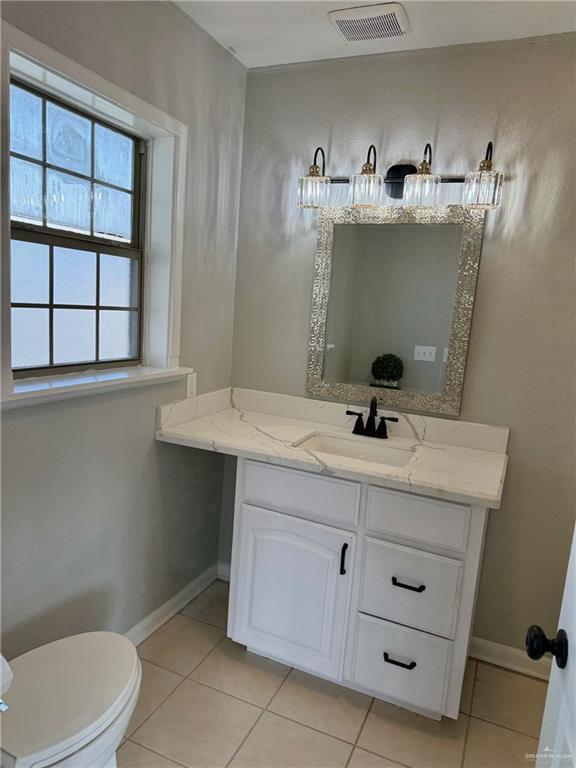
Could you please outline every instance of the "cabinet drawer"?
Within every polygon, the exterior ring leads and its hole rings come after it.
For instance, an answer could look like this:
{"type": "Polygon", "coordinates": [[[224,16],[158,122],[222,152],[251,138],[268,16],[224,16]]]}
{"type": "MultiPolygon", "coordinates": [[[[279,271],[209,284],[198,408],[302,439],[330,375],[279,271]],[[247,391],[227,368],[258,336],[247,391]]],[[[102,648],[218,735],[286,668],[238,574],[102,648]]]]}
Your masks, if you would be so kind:
{"type": "Polygon", "coordinates": [[[285,469],[270,465],[248,461],[244,466],[243,498],[247,502],[290,513],[353,526],[357,525],[360,489],[360,484],[331,477],[327,478],[309,473],[285,469]]]}
{"type": "Polygon", "coordinates": [[[449,638],[453,637],[457,617],[462,567],[462,562],[367,537],[365,541],[365,555],[360,610],[387,619],[449,638]]]}
{"type": "Polygon", "coordinates": [[[445,691],[452,644],[450,641],[359,614],[357,624],[357,637],[354,666],[354,682],[395,700],[436,713],[441,713],[444,707],[445,691]]]}
{"type": "Polygon", "coordinates": [[[460,552],[464,552],[467,546],[470,517],[470,508],[463,505],[432,500],[370,486],[368,500],[367,527],[371,530],[390,534],[415,541],[434,545],[460,552]]]}

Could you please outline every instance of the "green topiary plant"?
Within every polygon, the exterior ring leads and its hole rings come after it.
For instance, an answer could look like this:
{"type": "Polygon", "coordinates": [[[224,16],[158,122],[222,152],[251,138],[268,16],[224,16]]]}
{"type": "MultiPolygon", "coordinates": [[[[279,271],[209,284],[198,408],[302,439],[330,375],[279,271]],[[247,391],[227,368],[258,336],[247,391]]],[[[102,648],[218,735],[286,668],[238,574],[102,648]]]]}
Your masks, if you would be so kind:
{"type": "Polygon", "coordinates": [[[402,378],[404,370],[404,365],[401,359],[395,354],[388,353],[377,357],[374,361],[371,369],[372,375],[376,381],[397,382],[402,378]]]}

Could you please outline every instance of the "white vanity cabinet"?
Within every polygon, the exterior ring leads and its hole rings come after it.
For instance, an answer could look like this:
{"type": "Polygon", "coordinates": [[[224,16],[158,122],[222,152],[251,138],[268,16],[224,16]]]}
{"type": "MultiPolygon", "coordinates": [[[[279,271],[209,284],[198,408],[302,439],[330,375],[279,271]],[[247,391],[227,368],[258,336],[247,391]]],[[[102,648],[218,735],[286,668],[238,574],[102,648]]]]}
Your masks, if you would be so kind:
{"type": "Polygon", "coordinates": [[[466,661],[487,515],[486,509],[447,502],[324,475],[239,458],[237,476],[228,635],[252,651],[434,717],[457,717],[466,661]]]}
{"type": "Polygon", "coordinates": [[[261,652],[283,660],[292,665],[333,678],[339,675],[347,623],[355,535],[331,527],[243,504],[241,510],[239,528],[234,611],[235,617],[234,639],[261,652]]]}

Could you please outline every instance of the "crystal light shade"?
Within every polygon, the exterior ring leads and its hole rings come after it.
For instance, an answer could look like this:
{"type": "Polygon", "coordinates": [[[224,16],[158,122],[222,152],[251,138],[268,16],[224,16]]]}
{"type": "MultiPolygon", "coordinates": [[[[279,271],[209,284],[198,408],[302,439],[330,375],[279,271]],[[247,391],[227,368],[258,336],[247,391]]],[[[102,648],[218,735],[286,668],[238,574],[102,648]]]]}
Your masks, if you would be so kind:
{"type": "Polygon", "coordinates": [[[298,206],[304,208],[317,208],[327,206],[330,200],[331,182],[329,177],[325,176],[319,176],[309,175],[300,178],[298,188],[298,206]]]}
{"type": "Polygon", "coordinates": [[[370,145],[365,163],[362,167],[361,173],[352,175],[350,179],[350,203],[352,207],[375,207],[383,205],[384,198],[385,182],[385,177],[376,173],[376,166],[377,160],[376,149],[374,145],[370,145]]]}
{"type": "Polygon", "coordinates": [[[422,207],[435,207],[438,203],[438,196],[441,180],[441,176],[431,173],[432,155],[432,149],[430,144],[427,144],[424,151],[424,158],[418,169],[417,173],[408,175],[404,179],[404,187],[403,202],[405,206],[422,207]]]}
{"type": "Polygon", "coordinates": [[[309,168],[308,175],[299,178],[298,191],[298,206],[304,208],[316,208],[328,206],[330,201],[331,183],[331,178],[325,175],[325,153],[322,147],[318,147],[315,151],[313,160],[313,164],[309,168]],[[318,157],[321,156],[321,168],[318,164],[318,157]]]}
{"type": "Polygon", "coordinates": [[[421,172],[404,177],[404,190],[403,201],[405,206],[412,206],[433,207],[438,204],[438,196],[441,177],[435,174],[421,172]]]}
{"type": "Polygon", "coordinates": [[[353,175],[350,180],[350,185],[351,205],[354,207],[374,207],[383,205],[384,197],[384,176],[374,173],[362,173],[353,175]]]}
{"type": "Polygon", "coordinates": [[[486,154],[477,171],[473,171],[466,174],[463,201],[463,205],[474,209],[487,210],[497,208],[501,203],[504,174],[493,170],[492,165],[493,143],[489,142],[487,146],[486,154]]]}
{"type": "Polygon", "coordinates": [[[493,171],[481,171],[479,170],[470,172],[466,174],[463,200],[463,205],[472,208],[483,210],[488,210],[498,208],[501,202],[504,173],[493,171]]]}

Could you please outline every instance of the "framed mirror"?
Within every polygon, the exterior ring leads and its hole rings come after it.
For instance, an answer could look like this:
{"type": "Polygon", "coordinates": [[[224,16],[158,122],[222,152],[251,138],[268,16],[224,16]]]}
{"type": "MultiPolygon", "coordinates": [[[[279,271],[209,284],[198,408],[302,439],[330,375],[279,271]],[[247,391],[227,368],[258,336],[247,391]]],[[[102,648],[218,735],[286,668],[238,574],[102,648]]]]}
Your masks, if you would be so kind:
{"type": "Polygon", "coordinates": [[[324,208],[319,212],[306,393],[312,396],[348,403],[367,404],[374,395],[382,407],[455,416],[459,414],[485,218],[485,212],[456,206],[444,208],[324,208]]]}

